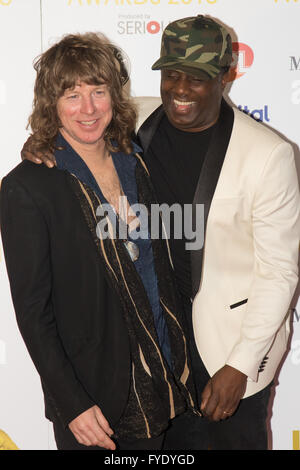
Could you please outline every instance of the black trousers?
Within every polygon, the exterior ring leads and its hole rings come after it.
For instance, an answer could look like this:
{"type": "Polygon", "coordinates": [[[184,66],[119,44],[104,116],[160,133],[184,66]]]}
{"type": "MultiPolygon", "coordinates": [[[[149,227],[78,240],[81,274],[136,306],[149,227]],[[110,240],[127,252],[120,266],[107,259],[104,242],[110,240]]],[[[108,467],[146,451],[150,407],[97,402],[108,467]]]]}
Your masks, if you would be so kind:
{"type": "MultiPolygon", "coordinates": [[[[60,423],[54,423],[53,425],[55,438],[58,450],[107,450],[97,446],[86,446],[79,443],[69,428],[64,429],[60,423]]],[[[160,437],[149,439],[145,439],[129,442],[124,442],[120,441],[116,442],[117,450],[158,450],[162,449],[164,439],[164,435],[158,436],[160,437]]]]}
{"type": "MultiPolygon", "coordinates": [[[[209,421],[205,418],[200,417],[190,413],[185,413],[172,420],[169,427],[165,433],[156,438],[139,440],[130,442],[120,441],[116,442],[117,450],[267,450],[268,443],[266,421],[268,404],[270,393],[270,386],[262,391],[248,398],[242,400],[235,414],[227,420],[214,423],[209,421]]],[[[55,438],[58,450],[103,450],[101,447],[87,446],[79,444],[72,433],[69,429],[65,429],[59,424],[54,424],[54,428],[55,438]]],[[[198,389],[200,394],[201,389],[198,389]]]]}
{"type": "MultiPolygon", "coordinates": [[[[234,415],[227,419],[219,422],[211,422],[204,417],[200,417],[188,412],[173,419],[165,433],[156,438],[128,442],[116,441],[117,450],[267,450],[268,446],[267,417],[268,404],[270,398],[271,384],[265,389],[250,397],[243,399],[234,415]]],[[[199,405],[201,401],[201,394],[210,377],[200,357],[196,346],[192,329],[192,303],[188,300],[184,305],[189,333],[189,342],[192,365],[199,405]]],[[[103,450],[98,447],[80,445],[69,429],[65,429],[59,424],[54,424],[55,439],[59,450],[103,450]]]]}
{"type": "MultiPolygon", "coordinates": [[[[125,441],[119,440],[115,441],[118,450],[169,450],[173,449],[190,450],[197,450],[199,446],[198,426],[200,418],[191,412],[186,412],[171,421],[168,429],[161,435],[154,438],[131,441],[125,441]]],[[[103,448],[92,446],[87,446],[79,444],[69,428],[64,429],[60,423],[54,423],[53,425],[56,443],[58,450],[104,450],[103,448]]]]}
{"type": "MultiPolygon", "coordinates": [[[[196,434],[199,445],[198,450],[267,450],[268,446],[268,438],[267,417],[272,383],[263,390],[247,398],[242,399],[237,410],[234,415],[227,419],[217,422],[212,422],[203,417],[196,421],[196,434]]],[[[201,395],[210,377],[201,359],[196,346],[192,329],[192,304],[188,299],[184,304],[189,334],[189,341],[192,366],[199,404],[201,403],[201,395]]],[[[172,439],[173,447],[175,436],[168,436],[172,439]]],[[[175,449],[180,449],[180,442],[177,442],[178,447],[175,449]]]]}
{"type": "MultiPolygon", "coordinates": [[[[228,419],[217,422],[212,422],[204,417],[201,418],[189,417],[190,424],[189,434],[193,429],[192,439],[198,441],[193,443],[194,449],[203,450],[268,450],[268,436],[267,423],[268,405],[270,397],[271,384],[264,389],[256,394],[242,400],[235,414],[228,419]]],[[[194,350],[192,362],[194,374],[197,385],[197,391],[199,403],[201,398],[201,394],[209,378],[207,372],[199,358],[198,352],[194,350]]],[[[188,427],[188,419],[184,415],[174,419],[178,422],[175,429],[171,427],[165,441],[165,449],[182,450],[181,435],[176,433],[176,429],[180,428],[180,422],[182,419],[182,432],[188,427]]]]}

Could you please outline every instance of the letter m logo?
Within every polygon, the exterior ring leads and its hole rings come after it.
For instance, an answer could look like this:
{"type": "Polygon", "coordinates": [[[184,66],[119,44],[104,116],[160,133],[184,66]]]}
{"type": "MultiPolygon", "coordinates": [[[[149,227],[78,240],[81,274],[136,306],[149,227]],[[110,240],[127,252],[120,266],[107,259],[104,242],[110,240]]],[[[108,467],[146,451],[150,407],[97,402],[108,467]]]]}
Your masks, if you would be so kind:
{"type": "Polygon", "coordinates": [[[291,71],[295,71],[300,70],[300,56],[298,59],[294,56],[290,56],[290,69],[291,71]]]}
{"type": "Polygon", "coordinates": [[[292,310],[292,314],[293,322],[299,322],[300,320],[300,315],[298,313],[296,308],[293,308],[292,310]]]}

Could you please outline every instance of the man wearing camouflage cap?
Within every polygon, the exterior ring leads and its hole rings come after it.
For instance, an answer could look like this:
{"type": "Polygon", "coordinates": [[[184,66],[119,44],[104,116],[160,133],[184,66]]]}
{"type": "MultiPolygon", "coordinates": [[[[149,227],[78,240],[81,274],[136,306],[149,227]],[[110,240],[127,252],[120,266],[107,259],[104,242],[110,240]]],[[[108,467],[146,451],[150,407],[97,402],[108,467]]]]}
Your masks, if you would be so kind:
{"type": "MultiPolygon", "coordinates": [[[[204,205],[204,248],[187,251],[185,239],[178,239],[171,233],[170,246],[178,288],[182,296],[191,338],[190,346],[203,418],[180,416],[166,435],[165,449],[176,447],[181,450],[184,440],[190,441],[190,449],[267,449],[266,415],[272,381],[279,363],[286,349],[289,329],[288,310],[298,279],[299,217],[300,200],[292,148],[278,136],[240,111],[229,106],[222,97],[232,59],[231,39],[227,30],[212,19],[200,15],[175,21],[167,26],[162,37],[161,55],[152,68],[161,71],[161,95],[163,104],[156,109],[161,100],[153,98],[136,99],[139,109],[139,140],[144,150],[144,159],[149,169],[159,203],[193,205],[195,218],[197,205],[204,205]],[[177,433],[181,420],[183,432],[177,433]]],[[[26,154],[27,159],[37,161],[33,155],[26,154]]],[[[48,162],[48,157],[39,155],[41,161],[48,162]]]]}
{"type": "Polygon", "coordinates": [[[191,335],[191,350],[199,397],[203,418],[198,419],[197,428],[201,433],[199,449],[267,449],[266,417],[272,381],[279,363],[286,349],[289,330],[288,310],[297,282],[297,266],[299,243],[299,193],[292,148],[278,136],[240,111],[229,106],[222,97],[232,59],[231,38],[227,30],[209,17],[199,16],[171,22],[163,33],[161,55],[151,69],[161,71],[161,96],[163,105],[157,108],[140,128],[138,135],[144,151],[144,158],[150,172],[159,203],[182,204],[204,205],[205,248],[191,251],[185,249],[185,240],[169,239],[179,289],[183,297],[191,335]]]}

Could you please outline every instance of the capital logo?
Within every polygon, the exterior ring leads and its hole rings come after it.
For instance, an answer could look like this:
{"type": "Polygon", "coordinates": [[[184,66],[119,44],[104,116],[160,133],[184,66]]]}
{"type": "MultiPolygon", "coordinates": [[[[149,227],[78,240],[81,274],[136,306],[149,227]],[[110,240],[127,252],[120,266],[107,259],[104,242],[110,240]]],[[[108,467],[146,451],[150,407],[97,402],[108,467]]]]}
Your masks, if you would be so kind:
{"type": "Polygon", "coordinates": [[[12,0],[0,0],[0,6],[3,5],[3,6],[7,6],[11,4],[12,2],[12,0]]]}
{"type": "Polygon", "coordinates": [[[261,108],[250,110],[247,105],[241,106],[243,105],[239,105],[238,108],[239,109],[246,114],[250,115],[252,118],[259,122],[270,122],[269,109],[268,105],[265,105],[261,108]]]}
{"type": "Polygon", "coordinates": [[[254,53],[251,47],[246,44],[238,42],[232,42],[233,57],[229,74],[229,80],[227,81],[232,81],[241,77],[247,72],[252,65],[254,60],[254,53]]]}

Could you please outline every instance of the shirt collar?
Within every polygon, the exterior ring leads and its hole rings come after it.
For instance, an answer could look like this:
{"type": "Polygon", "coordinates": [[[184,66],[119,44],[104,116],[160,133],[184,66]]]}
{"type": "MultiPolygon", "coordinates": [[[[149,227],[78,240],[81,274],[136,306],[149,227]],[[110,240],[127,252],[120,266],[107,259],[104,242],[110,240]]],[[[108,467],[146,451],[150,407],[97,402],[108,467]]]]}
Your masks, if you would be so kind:
{"type": "MultiPolygon", "coordinates": [[[[56,141],[56,146],[62,148],[62,150],[55,150],[55,156],[56,162],[59,169],[67,170],[75,174],[78,169],[79,171],[84,167],[88,167],[83,160],[62,135],[59,131],[56,141]]],[[[133,150],[131,155],[138,153],[142,153],[142,148],[134,142],[132,142],[133,150]]],[[[124,154],[118,151],[113,153],[114,156],[119,156],[124,154]]],[[[117,144],[113,142],[113,145],[116,146],[117,144]]]]}
{"type": "MultiPolygon", "coordinates": [[[[56,146],[62,149],[56,149],[54,153],[58,169],[67,171],[75,175],[77,178],[90,187],[98,194],[101,200],[104,200],[103,195],[93,175],[84,161],[80,156],[65,139],[59,131],[56,141],[56,146]]],[[[126,155],[122,152],[112,152],[112,157],[122,185],[127,186],[124,180],[124,174],[128,172],[131,174],[134,170],[137,161],[133,154],[142,150],[136,143],[132,142],[133,148],[132,154],[126,155]],[[124,165],[125,161],[127,165],[124,165]]]]}

